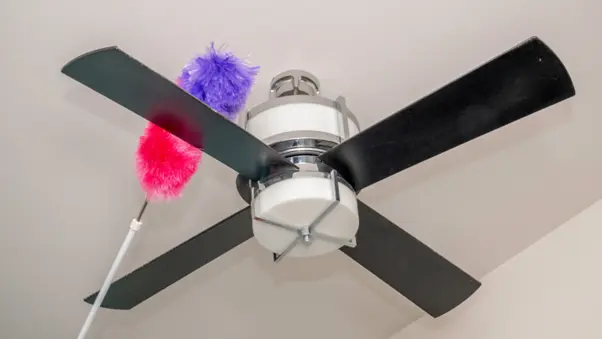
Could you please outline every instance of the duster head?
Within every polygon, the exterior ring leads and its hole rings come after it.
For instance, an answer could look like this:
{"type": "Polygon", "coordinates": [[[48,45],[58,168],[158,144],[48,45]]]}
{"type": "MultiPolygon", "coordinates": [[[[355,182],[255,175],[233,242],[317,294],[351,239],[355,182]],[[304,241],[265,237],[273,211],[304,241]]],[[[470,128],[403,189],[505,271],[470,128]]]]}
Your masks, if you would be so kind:
{"type": "Polygon", "coordinates": [[[248,65],[244,60],[238,58],[231,53],[216,50],[213,42],[208,48],[205,55],[195,57],[185,66],[178,80],[178,84],[186,91],[200,100],[219,113],[233,121],[236,117],[243,108],[260,67],[248,65]]]}
{"type": "Polygon", "coordinates": [[[136,170],[139,180],[148,200],[154,201],[161,200],[169,200],[180,196],[184,188],[196,171],[202,155],[202,151],[182,140],[153,123],[148,123],[144,135],[140,137],[139,145],[136,155],[136,170]]]}

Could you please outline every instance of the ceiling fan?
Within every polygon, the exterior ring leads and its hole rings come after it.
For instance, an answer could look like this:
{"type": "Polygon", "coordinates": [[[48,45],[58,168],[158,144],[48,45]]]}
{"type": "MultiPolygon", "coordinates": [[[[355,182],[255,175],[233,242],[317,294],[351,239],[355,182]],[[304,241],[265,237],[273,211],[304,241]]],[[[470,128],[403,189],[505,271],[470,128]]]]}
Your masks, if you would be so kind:
{"type": "MultiPolygon", "coordinates": [[[[130,309],[254,236],[260,244],[273,253],[273,260],[277,262],[286,256],[303,257],[324,254],[338,249],[434,317],[444,314],[464,301],[480,287],[479,282],[355,197],[360,190],[439,154],[575,95],[571,78],[556,54],[537,37],[532,37],[467,74],[363,131],[342,97],[332,100],[319,95],[319,81],[310,73],[294,70],[279,74],[271,82],[270,99],[247,112],[242,128],[220,115],[173,83],[115,47],[103,48],[82,55],[63,66],[63,73],[133,112],[173,133],[239,173],[236,182],[238,192],[250,205],[114,282],[101,306],[113,309],[130,309]],[[196,133],[180,134],[160,117],[166,114],[185,121],[196,133]]],[[[94,303],[97,293],[84,299],[89,303],[94,303]]]]}

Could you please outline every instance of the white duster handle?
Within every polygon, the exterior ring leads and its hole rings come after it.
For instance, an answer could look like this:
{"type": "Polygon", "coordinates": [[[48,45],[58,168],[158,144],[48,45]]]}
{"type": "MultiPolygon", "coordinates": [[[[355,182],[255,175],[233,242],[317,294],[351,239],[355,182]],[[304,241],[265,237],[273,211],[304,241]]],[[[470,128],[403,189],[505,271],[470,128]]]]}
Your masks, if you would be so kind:
{"type": "Polygon", "coordinates": [[[80,339],[84,339],[95,317],[97,312],[101,305],[120,265],[137,231],[139,230],[142,223],[136,219],[133,219],[130,225],[129,230],[106,277],[100,290],[91,309],[90,310],[77,338],[80,339]]]}

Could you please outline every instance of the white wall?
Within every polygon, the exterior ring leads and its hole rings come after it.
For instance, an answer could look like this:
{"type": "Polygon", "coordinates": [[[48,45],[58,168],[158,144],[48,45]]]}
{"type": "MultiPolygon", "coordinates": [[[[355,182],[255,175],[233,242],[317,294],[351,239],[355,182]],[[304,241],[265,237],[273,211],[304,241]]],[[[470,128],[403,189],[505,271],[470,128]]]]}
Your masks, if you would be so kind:
{"type": "Polygon", "coordinates": [[[471,299],[450,313],[439,319],[423,317],[396,334],[391,339],[564,339],[602,339],[602,201],[599,201],[548,235],[489,274],[482,280],[483,286],[471,299]]]}

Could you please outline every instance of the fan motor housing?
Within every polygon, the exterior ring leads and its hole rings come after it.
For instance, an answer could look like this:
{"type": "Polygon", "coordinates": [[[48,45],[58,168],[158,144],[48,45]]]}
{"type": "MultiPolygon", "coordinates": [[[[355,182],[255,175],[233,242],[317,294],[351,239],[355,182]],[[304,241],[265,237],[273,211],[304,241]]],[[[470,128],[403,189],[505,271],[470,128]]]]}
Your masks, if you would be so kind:
{"type": "Polygon", "coordinates": [[[298,170],[279,170],[256,182],[250,182],[239,176],[237,180],[237,188],[243,199],[250,203],[253,216],[253,230],[255,237],[260,244],[274,253],[295,257],[315,256],[333,251],[343,246],[354,246],[354,238],[359,226],[356,195],[351,185],[335,171],[319,161],[318,156],[361,131],[357,119],[347,108],[343,97],[332,100],[319,95],[320,87],[318,79],[310,73],[299,70],[289,70],[278,75],[271,81],[270,100],[253,108],[246,114],[243,125],[247,131],[273,148],[290,161],[298,166],[298,170]]]}

